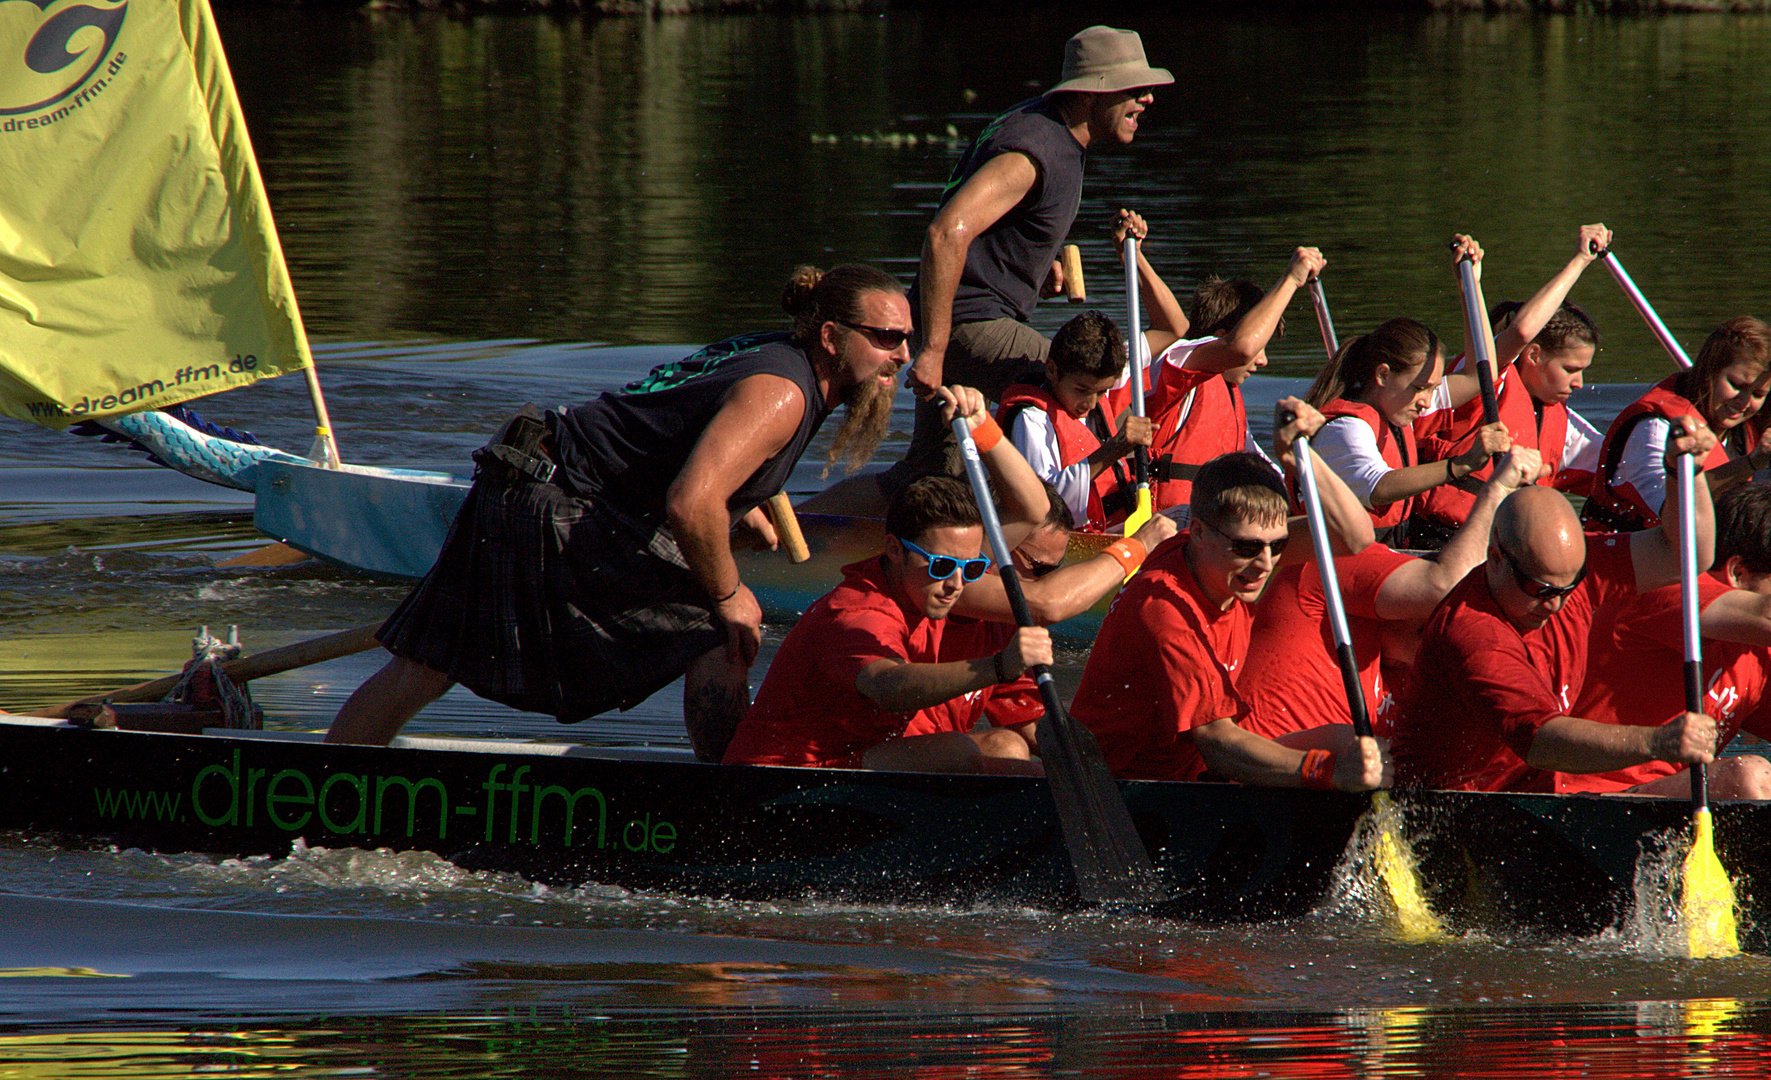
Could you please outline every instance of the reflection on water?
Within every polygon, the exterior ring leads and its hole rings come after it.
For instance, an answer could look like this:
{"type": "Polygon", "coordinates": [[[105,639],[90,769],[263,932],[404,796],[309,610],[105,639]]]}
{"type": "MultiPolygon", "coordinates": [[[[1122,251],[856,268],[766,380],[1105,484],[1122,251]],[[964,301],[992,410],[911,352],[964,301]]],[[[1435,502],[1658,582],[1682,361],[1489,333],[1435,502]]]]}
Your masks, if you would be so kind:
{"type": "MultiPolygon", "coordinates": [[[[220,20],[310,329],[323,340],[411,335],[642,343],[709,340],[773,321],[778,284],[794,263],[869,260],[909,276],[932,205],[958,151],[947,143],[861,143],[850,136],[884,132],[976,131],[989,116],[1054,80],[1062,42],[1087,16],[1054,8],[633,20],[404,16],[260,11],[220,20]]],[[[1207,272],[1276,280],[1295,244],[1320,245],[1331,261],[1325,280],[1344,338],[1403,313],[1461,339],[1456,282],[1444,246],[1452,231],[1471,231],[1486,244],[1488,300],[1523,299],[1568,260],[1578,224],[1602,219],[1616,230],[1619,255],[1690,351],[1725,316],[1767,310],[1758,240],[1771,229],[1762,179],[1771,161],[1771,87],[1741,75],[1771,62],[1771,19],[1756,17],[1635,18],[1270,13],[1241,19],[1185,12],[1138,20],[1151,58],[1183,73],[1179,83],[1159,91],[1132,147],[1092,153],[1079,227],[1092,303],[1123,310],[1123,284],[1103,222],[1119,204],[1140,209],[1152,222],[1151,260],[1183,296],[1207,272]]],[[[1664,356],[1600,270],[1574,291],[1607,334],[1596,378],[1642,380],[1666,367],[1664,356]]],[[[1317,363],[1312,335],[1294,335],[1273,350],[1280,370],[1307,376],[1317,363]]],[[[1048,303],[1035,321],[1050,330],[1071,312],[1048,303]]]]}

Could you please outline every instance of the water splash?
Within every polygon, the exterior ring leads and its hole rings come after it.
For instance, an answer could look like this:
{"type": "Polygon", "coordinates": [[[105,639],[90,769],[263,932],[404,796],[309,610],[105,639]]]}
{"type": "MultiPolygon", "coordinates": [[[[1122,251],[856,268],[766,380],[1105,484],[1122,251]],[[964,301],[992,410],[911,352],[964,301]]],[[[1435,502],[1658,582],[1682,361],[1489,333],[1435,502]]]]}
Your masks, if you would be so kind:
{"type": "Polygon", "coordinates": [[[1653,956],[1684,957],[1693,955],[1693,930],[1685,910],[1686,858],[1691,842],[1686,828],[1682,826],[1650,834],[1643,838],[1641,854],[1637,861],[1633,887],[1635,908],[1626,918],[1626,935],[1637,952],[1653,956]]]}
{"type": "Polygon", "coordinates": [[[1358,820],[1351,840],[1333,874],[1327,899],[1318,909],[1318,914],[1349,919],[1407,943],[1446,941],[1448,933],[1432,911],[1420,886],[1416,863],[1404,833],[1401,809],[1382,792],[1371,809],[1358,820]]]}

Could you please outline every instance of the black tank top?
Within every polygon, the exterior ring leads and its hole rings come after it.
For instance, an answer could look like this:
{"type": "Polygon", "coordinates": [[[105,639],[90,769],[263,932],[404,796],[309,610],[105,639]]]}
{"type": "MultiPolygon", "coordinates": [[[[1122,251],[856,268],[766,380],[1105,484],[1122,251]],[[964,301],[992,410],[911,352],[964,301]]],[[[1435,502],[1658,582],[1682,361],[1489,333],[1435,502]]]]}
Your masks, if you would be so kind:
{"type": "Polygon", "coordinates": [[[1027,322],[1038,301],[1039,292],[1079,210],[1086,151],[1053,112],[1047,99],[1039,98],[1023,103],[992,121],[978,136],[955,167],[941,199],[943,207],[977,170],[1002,152],[1022,152],[1034,162],[1039,176],[1022,201],[969,245],[964,270],[953,302],[953,324],[1007,317],[1027,322]]]}
{"type": "Polygon", "coordinates": [[[665,495],[732,386],[752,375],[771,374],[788,378],[800,387],[807,406],[792,440],[745,481],[727,502],[734,520],[782,490],[794,467],[829,412],[807,355],[780,332],[744,335],[711,345],[680,361],[660,367],[620,391],[605,393],[593,402],[548,415],[563,471],[578,493],[612,503],[650,525],[665,524],[665,495]]]}

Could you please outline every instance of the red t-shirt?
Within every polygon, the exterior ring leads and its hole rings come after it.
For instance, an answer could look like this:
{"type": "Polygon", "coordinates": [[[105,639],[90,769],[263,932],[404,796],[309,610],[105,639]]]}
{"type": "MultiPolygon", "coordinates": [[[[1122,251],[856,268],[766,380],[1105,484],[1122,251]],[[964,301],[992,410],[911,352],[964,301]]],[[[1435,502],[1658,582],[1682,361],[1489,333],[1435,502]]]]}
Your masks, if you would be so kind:
{"type": "Polygon", "coordinates": [[[1093,645],[1070,712],[1096,735],[1110,769],[1118,777],[1189,781],[1203,772],[1203,761],[1193,743],[1192,729],[1222,718],[1246,719],[1248,708],[1234,687],[1235,676],[1247,653],[1253,616],[1248,605],[1235,601],[1223,612],[1204,595],[1185,559],[1187,532],[1161,543],[1114,600],[1093,645]]]}
{"type": "Polygon", "coordinates": [[[820,765],[830,767],[859,767],[862,752],[902,733],[921,716],[925,732],[950,730],[964,709],[949,708],[952,702],[913,712],[886,712],[855,688],[858,675],[882,658],[917,663],[976,658],[990,649],[963,657],[943,653],[944,620],[931,620],[917,610],[908,610],[888,594],[882,559],[876,557],[843,567],[844,582],[812,605],[785,638],[744,720],[739,725],[723,760],[729,764],[820,765]]]}
{"type": "MultiPolygon", "coordinates": [[[[1608,607],[1594,625],[1588,674],[1573,715],[1607,723],[1658,726],[1685,709],[1683,673],[1684,643],[1680,585],[1672,584],[1608,607]]],[[[1703,643],[1703,711],[1716,720],[1724,746],[1743,726],[1761,737],[1768,726],[1762,711],[1771,664],[1771,652],[1761,647],[1709,640],[1703,643]]],[[[1557,774],[1558,791],[1620,791],[1673,774],[1686,766],[1654,760],[1616,772],[1597,774],[1557,774]]],[[[1700,611],[1731,589],[1726,581],[1712,573],[1699,577],[1700,611]]]]}
{"type": "MultiPolygon", "coordinates": [[[[1281,569],[1256,608],[1247,663],[1237,679],[1237,688],[1250,707],[1247,729],[1269,738],[1331,724],[1352,723],[1318,565],[1313,561],[1281,569]]],[[[1335,567],[1367,709],[1376,736],[1388,737],[1394,701],[1381,680],[1383,623],[1376,611],[1377,594],[1390,575],[1416,557],[1374,543],[1356,555],[1335,559],[1335,567]]]]}
{"type": "MultiPolygon", "coordinates": [[[[994,726],[1011,726],[1038,719],[1044,712],[1042,696],[1031,676],[1024,674],[1011,682],[968,693],[942,705],[920,710],[905,728],[903,736],[925,735],[949,731],[971,731],[981,719],[986,719],[994,726]]],[[[939,659],[943,661],[975,659],[998,652],[1013,638],[1016,627],[1012,624],[961,616],[949,616],[942,640],[939,659]]]]}
{"type": "Polygon", "coordinates": [[[1573,715],[1573,697],[1584,682],[1589,632],[1597,609],[1634,589],[1634,571],[1627,534],[1587,536],[1587,574],[1583,582],[1544,625],[1523,633],[1512,625],[1488,589],[1485,564],[1477,567],[1447,596],[1429,620],[1394,722],[1392,746],[1398,785],[1460,790],[1553,791],[1555,775],[1525,763],[1538,728],[1559,715],[1573,715]]]}

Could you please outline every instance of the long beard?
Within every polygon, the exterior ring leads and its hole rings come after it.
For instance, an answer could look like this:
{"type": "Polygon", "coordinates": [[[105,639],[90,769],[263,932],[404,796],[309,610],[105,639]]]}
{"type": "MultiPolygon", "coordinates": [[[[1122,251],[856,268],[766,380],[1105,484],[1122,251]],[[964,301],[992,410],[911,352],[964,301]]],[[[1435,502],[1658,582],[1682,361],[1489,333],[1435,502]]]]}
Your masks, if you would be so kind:
{"type": "Polygon", "coordinates": [[[841,459],[846,461],[845,474],[852,474],[869,461],[890,427],[895,387],[889,389],[872,379],[855,386],[846,399],[845,419],[833,437],[822,477],[827,478],[831,467],[841,459]]]}

